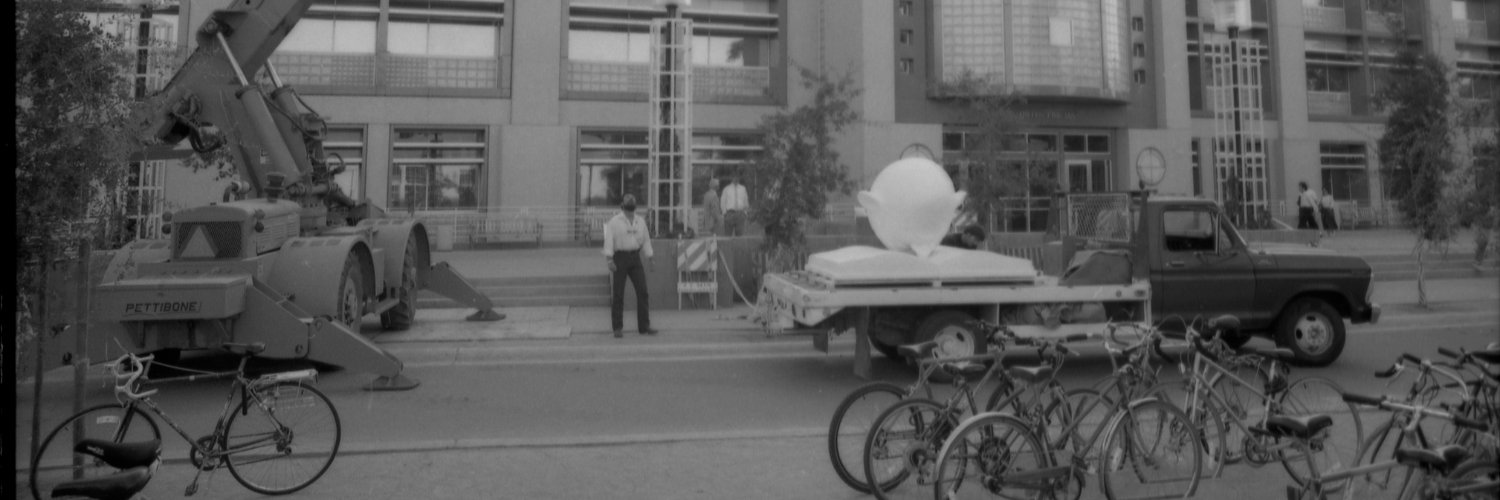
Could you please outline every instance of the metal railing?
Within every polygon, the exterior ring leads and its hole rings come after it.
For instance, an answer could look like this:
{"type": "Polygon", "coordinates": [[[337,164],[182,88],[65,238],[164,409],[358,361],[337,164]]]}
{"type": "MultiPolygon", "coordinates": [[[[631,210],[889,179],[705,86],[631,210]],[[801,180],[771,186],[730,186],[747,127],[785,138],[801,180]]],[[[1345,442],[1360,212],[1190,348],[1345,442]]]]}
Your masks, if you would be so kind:
{"type": "Polygon", "coordinates": [[[357,54],[282,52],[273,55],[271,60],[284,80],[296,85],[348,87],[431,88],[509,89],[509,80],[505,72],[509,66],[503,58],[470,58],[384,54],[357,54]]]}
{"type": "Polygon", "coordinates": [[[1307,109],[1309,115],[1352,115],[1352,100],[1350,92],[1307,91],[1307,109]]]}
{"type": "MultiPolygon", "coordinates": [[[[700,66],[694,65],[693,70],[693,94],[696,100],[706,102],[763,102],[772,98],[770,69],[759,67],[734,67],[700,66]]],[[[564,62],[564,91],[579,93],[647,94],[650,84],[649,65],[644,63],[633,63],[578,61],[569,60],[564,62]]]]}
{"type": "Polygon", "coordinates": [[[1343,30],[1348,28],[1345,10],[1341,8],[1331,8],[1315,6],[1303,6],[1304,28],[1338,30],[1343,30]]]}

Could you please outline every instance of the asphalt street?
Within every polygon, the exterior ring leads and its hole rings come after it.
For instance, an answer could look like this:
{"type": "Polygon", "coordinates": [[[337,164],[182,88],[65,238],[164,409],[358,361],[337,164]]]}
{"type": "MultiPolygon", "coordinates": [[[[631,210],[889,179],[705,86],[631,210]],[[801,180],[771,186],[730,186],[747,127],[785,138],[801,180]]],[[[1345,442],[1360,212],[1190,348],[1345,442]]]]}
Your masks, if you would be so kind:
{"type": "MultiPolygon", "coordinates": [[[[321,375],[318,386],[334,399],[343,420],[343,450],[325,477],[293,498],[863,498],[838,480],[829,466],[824,442],[829,417],[842,396],[865,382],[851,375],[850,336],[839,337],[828,355],[814,350],[806,337],[767,338],[752,330],[709,335],[684,333],[616,340],[603,335],[578,335],[566,340],[516,340],[465,345],[485,355],[431,356],[431,350],[452,348],[428,343],[387,344],[423,385],[408,392],[368,392],[360,389],[370,376],[336,371],[321,375]]],[[[1391,364],[1402,351],[1433,357],[1437,346],[1479,346],[1500,339],[1500,315],[1489,301],[1447,302],[1430,311],[1397,306],[1377,325],[1350,326],[1349,345],[1339,362],[1328,368],[1293,372],[1332,378],[1353,392],[1378,393],[1389,390],[1370,374],[1391,364]]],[[[193,432],[206,433],[219,410],[225,385],[213,383],[166,385],[158,399],[164,409],[193,432]]],[[[1203,498],[1266,498],[1279,495],[1286,474],[1277,466],[1231,469],[1225,478],[1204,482],[1203,498]]],[[[146,492],[152,498],[178,498],[194,472],[183,461],[187,446],[176,436],[167,436],[167,463],[146,492]]],[[[1084,355],[1068,363],[1063,384],[1080,386],[1108,372],[1108,361],[1099,348],[1084,348],[1084,355]]],[[[198,494],[206,498],[258,498],[222,471],[208,479],[198,494]]],[[[48,384],[42,422],[54,422],[70,412],[69,383],[48,384]]],[[[875,378],[908,382],[912,373],[900,363],[877,359],[875,378]]],[[[30,390],[17,403],[18,429],[30,429],[30,390]]],[[[91,402],[111,399],[104,381],[90,380],[91,402]]]]}

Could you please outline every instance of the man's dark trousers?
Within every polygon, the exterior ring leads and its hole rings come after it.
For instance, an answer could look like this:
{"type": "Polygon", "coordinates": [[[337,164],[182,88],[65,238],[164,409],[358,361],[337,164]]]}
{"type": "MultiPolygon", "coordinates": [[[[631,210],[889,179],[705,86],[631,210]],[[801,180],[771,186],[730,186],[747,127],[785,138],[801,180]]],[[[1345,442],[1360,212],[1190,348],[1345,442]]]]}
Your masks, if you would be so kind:
{"type": "Polygon", "coordinates": [[[1315,209],[1311,207],[1299,207],[1298,228],[1301,229],[1318,229],[1318,223],[1316,219],[1317,215],[1315,209]]]}
{"type": "Polygon", "coordinates": [[[613,330],[618,331],[623,330],[623,314],[625,281],[627,277],[631,280],[635,293],[637,309],[637,330],[643,332],[650,330],[649,309],[649,299],[645,275],[645,270],[640,258],[639,251],[615,251],[613,260],[616,268],[612,275],[611,323],[613,330]]]}

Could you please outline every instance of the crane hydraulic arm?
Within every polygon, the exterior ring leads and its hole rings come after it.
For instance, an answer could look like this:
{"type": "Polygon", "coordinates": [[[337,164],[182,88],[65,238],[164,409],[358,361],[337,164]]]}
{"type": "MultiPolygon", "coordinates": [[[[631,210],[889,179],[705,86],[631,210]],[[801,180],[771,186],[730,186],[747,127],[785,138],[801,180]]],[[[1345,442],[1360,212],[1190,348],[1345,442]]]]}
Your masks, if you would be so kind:
{"type": "Polygon", "coordinates": [[[326,120],[310,109],[294,90],[284,83],[267,60],[309,8],[312,0],[244,0],[227,9],[214,11],[195,33],[197,48],[161,92],[152,98],[141,120],[149,137],[171,145],[188,138],[194,150],[202,154],[227,146],[241,178],[227,189],[226,197],[284,196],[302,206],[301,227],[303,233],[354,223],[365,218],[382,216],[378,208],[350,199],[332,179],[344,169],[340,161],[330,169],[322,144],[326,134],[326,120]],[[263,67],[268,72],[272,86],[269,96],[255,80],[263,67]]]}

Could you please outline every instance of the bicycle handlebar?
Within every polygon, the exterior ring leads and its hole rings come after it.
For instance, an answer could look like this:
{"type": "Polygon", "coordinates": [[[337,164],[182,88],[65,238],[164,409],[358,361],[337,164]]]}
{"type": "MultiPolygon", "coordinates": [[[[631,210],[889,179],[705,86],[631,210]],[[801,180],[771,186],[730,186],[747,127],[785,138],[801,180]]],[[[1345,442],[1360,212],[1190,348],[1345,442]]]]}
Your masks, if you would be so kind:
{"type": "Polygon", "coordinates": [[[136,387],[140,378],[144,376],[148,366],[154,359],[154,355],[138,356],[130,353],[126,353],[115,361],[111,366],[111,370],[116,380],[115,392],[131,399],[138,399],[154,395],[159,389],[136,392],[136,387]]]}
{"type": "Polygon", "coordinates": [[[1423,359],[1409,353],[1402,353],[1401,358],[1405,360],[1413,363],[1420,364],[1424,363],[1423,359]]]}
{"type": "Polygon", "coordinates": [[[1451,358],[1458,360],[1463,361],[1464,355],[1457,352],[1455,352],[1444,347],[1440,347],[1437,349],[1439,353],[1451,358]]]}
{"type": "Polygon", "coordinates": [[[1342,399],[1347,402],[1371,406],[1380,406],[1385,400],[1385,396],[1375,397],[1351,393],[1342,393],[1342,399]]]}
{"type": "Polygon", "coordinates": [[[1395,364],[1383,371],[1374,372],[1374,376],[1378,378],[1389,378],[1393,376],[1402,370],[1402,365],[1398,363],[1399,364],[1395,364]]]}
{"type": "Polygon", "coordinates": [[[1487,431],[1489,426],[1484,422],[1472,419],[1455,413],[1451,415],[1453,421],[1456,425],[1474,430],[1487,431]]]}

